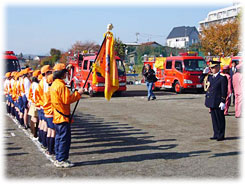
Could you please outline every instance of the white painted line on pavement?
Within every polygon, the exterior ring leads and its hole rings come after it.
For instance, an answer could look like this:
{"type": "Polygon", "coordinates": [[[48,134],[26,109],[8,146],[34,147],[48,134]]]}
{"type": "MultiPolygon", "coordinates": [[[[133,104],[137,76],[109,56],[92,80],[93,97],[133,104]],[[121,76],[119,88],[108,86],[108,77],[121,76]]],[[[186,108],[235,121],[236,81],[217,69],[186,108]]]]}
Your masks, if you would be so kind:
{"type": "Polygon", "coordinates": [[[11,136],[14,137],[16,136],[15,133],[11,132],[11,136]]]}
{"type": "MultiPolygon", "coordinates": [[[[38,148],[40,152],[41,152],[45,155],[47,159],[51,161],[53,163],[56,161],[51,157],[53,156],[47,155],[45,152],[47,151],[41,147],[41,143],[37,140],[34,140],[32,136],[31,138],[31,133],[29,133],[26,129],[22,128],[18,122],[15,118],[8,114],[7,114],[18,127],[23,130],[23,131],[32,141],[38,148]]],[[[15,136],[14,132],[12,136],[12,134],[11,132],[12,137],[13,135],[15,136]]]]}

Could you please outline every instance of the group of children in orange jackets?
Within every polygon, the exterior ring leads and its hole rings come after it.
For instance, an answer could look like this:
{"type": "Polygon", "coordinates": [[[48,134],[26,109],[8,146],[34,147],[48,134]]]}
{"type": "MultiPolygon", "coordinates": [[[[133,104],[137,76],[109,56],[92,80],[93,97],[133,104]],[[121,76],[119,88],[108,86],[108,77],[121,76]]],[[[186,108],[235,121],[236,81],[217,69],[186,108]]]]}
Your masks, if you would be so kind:
{"type": "Polygon", "coordinates": [[[83,87],[71,94],[64,81],[66,77],[67,69],[65,64],[59,63],[52,68],[48,65],[43,66],[40,70],[33,71],[29,68],[24,69],[19,72],[8,72],[5,74],[4,89],[4,93],[6,97],[6,103],[7,113],[13,116],[19,123],[22,128],[28,129],[30,128],[33,138],[39,141],[43,149],[45,149],[47,155],[55,155],[56,159],[54,163],[55,166],[64,168],[74,166],[68,159],[71,140],[70,117],[70,104],[80,99],[83,92],[83,87]],[[28,115],[32,118],[28,122],[28,115]]]}

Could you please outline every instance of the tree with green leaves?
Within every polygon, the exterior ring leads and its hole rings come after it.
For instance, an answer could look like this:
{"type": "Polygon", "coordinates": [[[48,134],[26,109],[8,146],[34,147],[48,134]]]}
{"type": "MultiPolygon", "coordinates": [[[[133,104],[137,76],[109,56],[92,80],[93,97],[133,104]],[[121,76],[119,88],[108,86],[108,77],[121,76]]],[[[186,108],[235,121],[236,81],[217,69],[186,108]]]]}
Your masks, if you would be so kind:
{"type": "Polygon", "coordinates": [[[119,38],[115,38],[114,43],[114,48],[117,56],[119,56],[123,61],[125,58],[125,49],[126,47],[124,43],[123,45],[123,43],[119,38]]]}

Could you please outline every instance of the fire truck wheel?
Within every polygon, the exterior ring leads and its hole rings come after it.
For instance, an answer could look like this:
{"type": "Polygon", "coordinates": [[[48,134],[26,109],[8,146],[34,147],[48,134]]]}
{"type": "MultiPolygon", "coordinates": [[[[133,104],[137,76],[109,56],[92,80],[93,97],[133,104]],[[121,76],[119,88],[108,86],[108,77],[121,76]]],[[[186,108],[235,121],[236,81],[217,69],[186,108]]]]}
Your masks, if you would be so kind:
{"type": "Polygon", "coordinates": [[[90,91],[89,92],[89,96],[92,97],[94,96],[94,94],[92,90],[90,91]]]}
{"type": "Polygon", "coordinates": [[[182,87],[180,85],[179,81],[176,81],[174,84],[174,89],[177,94],[180,94],[182,91],[182,87]]]}
{"type": "Polygon", "coordinates": [[[154,87],[153,90],[156,91],[160,91],[160,88],[158,87],[154,87]]]}
{"type": "Polygon", "coordinates": [[[91,88],[89,84],[88,88],[88,92],[90,97],[93,97],[94,95],[94,91],[93,93],[92,86],[91,88]]]}

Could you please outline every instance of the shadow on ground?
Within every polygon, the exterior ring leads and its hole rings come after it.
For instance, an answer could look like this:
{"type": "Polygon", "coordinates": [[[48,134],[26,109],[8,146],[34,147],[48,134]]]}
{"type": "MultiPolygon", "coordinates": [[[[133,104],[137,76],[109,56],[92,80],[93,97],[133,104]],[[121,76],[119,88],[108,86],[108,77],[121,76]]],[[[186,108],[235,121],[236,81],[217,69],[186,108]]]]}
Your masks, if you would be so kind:
{"type": "Polygon", "coordinates": [[[147,160],[162,159],[179,159],[188,157],[199,156],[200,154],[210,152],[209,150],[205,150],[185,152],[167,152],[170,150],[178,146],[176,143],[177,139],[169,139],[155,140],[154,136],[148,135],[149,133],[141,129],[135,128],[125,123],[113,122],[106,122],[101,118],[97,118],[93,115],[89,114],[80,114],[76,116],[72,125],[72,139],[70,152],[70,156],[76,156],[76,161],[78,161],[73,163],[77,166],[94,165],[128,162],[139,162],[147,160]],[[97,159],[99,157],[102,159],[87,161],[82,161],[82,162],[77,159],[81,156],[84,160],[84,155],[96,155],[97,159]],[[107,158],[107,154],[109,155],[107,158]]]}

